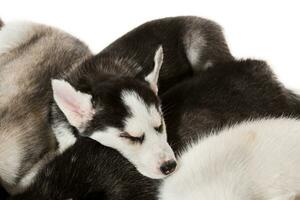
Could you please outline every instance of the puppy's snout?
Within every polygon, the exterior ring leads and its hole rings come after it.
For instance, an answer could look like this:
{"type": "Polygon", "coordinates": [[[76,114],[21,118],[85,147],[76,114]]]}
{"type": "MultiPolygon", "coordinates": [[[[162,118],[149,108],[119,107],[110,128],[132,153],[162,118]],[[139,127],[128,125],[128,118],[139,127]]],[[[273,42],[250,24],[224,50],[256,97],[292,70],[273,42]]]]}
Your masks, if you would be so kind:
{"type": "Polygon", "coordinates": [[[175,171],[177,164],[175,160],[170,160],[165,162],[161,165],[160,169],[161,171],[164,175],[168,175],[175,171]]]}

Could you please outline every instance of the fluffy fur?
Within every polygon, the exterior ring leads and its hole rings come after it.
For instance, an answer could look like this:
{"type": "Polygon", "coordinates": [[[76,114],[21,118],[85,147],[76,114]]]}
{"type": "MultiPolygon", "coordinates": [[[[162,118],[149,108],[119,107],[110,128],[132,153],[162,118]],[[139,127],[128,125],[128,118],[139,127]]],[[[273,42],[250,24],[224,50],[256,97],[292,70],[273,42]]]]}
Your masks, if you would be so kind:
{"type": "MultiPolygon", "coordinates": [[[[211,133],[248,119],[258,119],[268,117],[300,117],[300,102],[297,96],[282,86],[277,80],[267,64],[263,61],[247,60],[245,61],[233,61],[216,64],[196,76],[177,85],[162,96],[163,107],[167,111],[165,116],[167,125],[169,142],[178,156],[191,144],[206,137],[211,133]]],[[[14,197],[11,199],[64,199],[68,198],[79,199],[140,200],[152,200],[157,199],[160,182],[152,180],[137,174],[131,164],[126,161],[115,151],[99,146],[93,146],[93,141],[80,139],[77,143],[51,163],[38,175],[38,179],[26,193],[14,197]],[[85,150],[83,153],[81,148],[86,142],[85,150]],[[76,156],[75,161],[71,156],[76,156]]],[[[175,173],[180,173],[180,169],[175,173]]]]}
{"type": "MultiPolygon", "coordinates": [[[[29,36],[24,37],[24,41],[20,43],[22,37],[13,37],[17,40],[8,44],[18,44],[15,48],[0,57],[1,69],[1,83],[8,83],[2,89],[1,94],[6,94],[2,97],[5,107],[1,112],[0,122],[6,126],[1,126],[1,140],[7,142],[1,142],[1,149],[0,158],[7,159],[7,155],[13,155],[12,167],[13,173],[5,180],[0,180],[11,193],[17,192],[17,185],[25,175],[35,168],[35,162],[39,166],[43,166],[39,159],[56,148],[55,141],[50,133],[52,127],[59,139],[63,138],[59,148],[62,153],[73,144],[80,131],[82,136],[89,136],[96,131],[102,131],[108,127],[114,127],[120,130],[124,128],[124,119],[129,116],[128,108],[122,103],[121,95],[123,90],[129,90],[138,93],[148,105],[153,104],[159,112],[158,100],[153,93],[154,88],[149,83],[149,77],[157,80],[157,76],[146,76],[153,72],[154,61],[160,58],[160,56],[153,60],[154,54],[158,46],[162,44],[164,51],[164,60],[158,83],[161,92],[165,91],[172,85],[190,76],[195,69],[205,69],[206,63],[212,63],[232,59],[227,46],[220,27],[215,23],[205,19],[194,17],[177,17],[157,20],[145,24],[135,29],[119,39],[99,54],[91,57],[90,53],[84,44],[66,34],[51,28],[38,25],[34,25],[32,31],[29,26],[29,36]],[[68,121],[52,97],[50,78],[64,79],[79,92],[90,94],[93,98],[93,108],[98,109],[92,120],[84,124],[84,134],[79,126],[77,131],[68,121]],[[18,153],[12,151],[9,144],[17,143],[16,147],[20,147],[18,153]],[[86,57],[90,58],[78,66],[72,65],[82,60],[86,57]],[[188,38],[192,37],[196,38],[199,36],[200,40],[195,43],[188,38]],[[53,103],[51,113],[49,114],[49,103],[53,103]],[[70,134],[68,138],[65,134],[70,134]]],[[[26,30],[20,29],[20,34],[26,30]]],[[[0,174],[1,179],[5,176],[0,174]]],[[[9,174],[3,171],[2,174],[9,174]]],[[[5,170],[9,169],[5,166],[5,170]]]]}
{"type": "Polygon", "coordinates": [[[295,199],[297,195],[300,195],[300,157],[299,159],[300,148],[299,144],[300,138],[300,121],[295,119],[281,118],[277,119],[267,119],[244,122],[240,124],[209,135],[207,138],[204,138],[193,144],[184,151],[180,157],[181,166],[179,171],[172,176],[165,179],[160,189],[159,200],[193,200],[197,199],[202,200],[250,200],[254,199],[265,200],[275,199],[290,200],[295,199]]]}
{"type": "Polygon", "coordinates": [[[48,116],[50,112],[50,106],[52,93],[51,91],[50,78],[59,74],[81,61],[91,54],[84,44],[75,38],[63,32],[53,28],[37,24],[26,22],[17,22],[15,23],[8,23],[1,28],[0,35],[0,138],[0,180],[7,190],[14,193],[23,189],[23,184],[19,185],[20,182],[30,184],[30,180],[22,181],[22,178],[29,174],[31,169],[41,165],[49,160],[51,153],[56,147],[55,139],[49,126],[48,116]]]}
{"type": "MultiPolygon", "coordinates": [[[[53,80],[52,83],[55,103],[53,106],[52,118],[55,119],[62,119],[57,123],[61,124],[70,125],[76,129],[78,135],[92,138],[104,145],[117,150],[125,157],[131,161],[142,174],[151,178],[162,178],[169,174],[173,170],[162,170],[161,166],[168,162],[176,162],[174,154],[166,139],[166,128],[158,129],[165,122],[160,107],[160,103],[157,96],[157,84],[159,73],[163,60],[163,50],[160,46],[153,56],[153,69],[145,76],[141,78],[137,77],[133,74],[124,74],[121,69],[120,73],[116,73],[110,69],[102,70],[106,66],[99,63],[95,65],[87,67],[85,62],[70,73],[66,75],[65,80],[53,80]],[[78,74],[83,68],[86,72],[78,74]],[[157,151],[151,151],[152,147],[157,151]]],[[[54,129],[54,134],[61,136],[62,132],[66,133],[71,129],[67,127],[65,131],[56,132],[59,129],[54,129]]],[[[63,140],[59,140],[59,146],[67,146],[63,140]]],[[[122,66],[126,69],[132,66],[122,66]]],[[[55,120],[52,122],[55,126],[55,120]]],[[[116,66],[109,66],[113,68],[116,66]]]]}
{"type": "Polygon", "coordinates": [[[169,161],[174,161],[173,153],[166,141],[166,128],[162,128],[159,135],[157,131],[160,125],[164,126],[164,120],[157,94],[166,90],[173,84],[190,76],[196,68],[200,70],[206,68],[203,63],[213,63],[232,59],[219,26],[209,20],[193,17],[176,17],[157,20],[141,25],[116,41],[97,55],[92,57],[77,67],[68,72],[60,81],[60,88],[53,84],[54,96],[54,102],[52,115],[53,123],[66,124],[66,132],[70,132],[69,124],[76,128],[75,135],[93,138],[103,145],[116,149],[125,157],[131,161],[141,173],[152,178],[161,178],[167,176],[161,171],[161,166],[169,161]],[[123,98],[124,91],[132,94],[131,99],[138,103],[140,115],[135,115],[135,106],[127,106],[123,98]],[[196,37],[191,31],[199,36],[204,43],[188,41],[191,36],[196,37]],[[192,50],[195,54],[199,54],[197,63],[188,59],[192,50]],[[210,50],[213,47],[217,48],[216,43],[221,51],[210,50]],[[152,116],[144,118],[148,120],[138,119],[143,116],[152,116]],[[151,113],[148,108],[152,108],[156,111],[151,113]],[[152,123],[158,119],[161,123],[152,123]],[[215,35],[208,36],[211,31],[215,35]],[[151,151],[154,147],[158,152],[151,151]],[[152,113],[159,113],[158,117],[152,113]],[[209,56],[205,54],[209,52],[209,56]]]}
{"type": "Polygon", "coordinates": [[[172,17],[150,21],[134,29],[121,37],[102,51],[99,55],[99,60],[113,61],[114,64],[126,66],[129,62],[132,67],[128,69],[133,70],[137,73],[145,74],[150,71],[153,63],[151,53],[155,51],[156,47],[161,44],[164,50],[164,59],[159,77],[159,92],[162,94],[171,87],[194,74],[196,72],[200,72],[206,70],[208,66],[218,62],[228,61],[233,59],[223,34],[222,29],[217,23],[203,18],[191,16],[183,17],[172,17]],[[115,59],[109,59],[112,55],[115,59]]]}

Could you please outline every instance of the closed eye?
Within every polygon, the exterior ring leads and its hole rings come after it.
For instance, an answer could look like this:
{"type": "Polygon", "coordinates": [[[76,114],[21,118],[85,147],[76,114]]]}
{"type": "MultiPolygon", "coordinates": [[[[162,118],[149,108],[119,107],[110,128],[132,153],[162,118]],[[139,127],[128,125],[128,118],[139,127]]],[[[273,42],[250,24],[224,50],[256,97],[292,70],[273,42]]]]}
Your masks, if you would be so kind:
{"type": "Polygon", "coordinates": [[[129,133],[125,132],[124,132],[120,134],[120,137],[127,139],[135,143],[138,143],[142,144],[144,140],[145,136],[144,133],[142,136],[138,137],[131,136],[129,133]]]}
{"type": "Polygon", "coordinates": [[[157,127],[154,127],[154,128],[156,131],[161,133],[163,130],[163,123],[161,123],[161,125],[157,127]]]}

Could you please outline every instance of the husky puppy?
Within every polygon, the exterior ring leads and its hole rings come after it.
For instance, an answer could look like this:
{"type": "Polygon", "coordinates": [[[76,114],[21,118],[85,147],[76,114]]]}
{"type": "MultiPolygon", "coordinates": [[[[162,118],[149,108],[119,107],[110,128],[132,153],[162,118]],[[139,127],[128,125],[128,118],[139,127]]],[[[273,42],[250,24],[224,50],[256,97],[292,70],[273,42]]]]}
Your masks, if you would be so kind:
{"type": "Polygon", "coordinates": [[[222,131],[210,134],[210,136],[202,139],[191,145],[180,157],[181,168],[172,176],[165,179],[160,189],[160,200],[235,200],[251,200],[255,199],[262,200],[293,200],[300,196],[300,148],[299,144],[300,140],[300,120],[285,118],[279,118],[277,119],[267,119],[245,122],[230,128],[226,128],[222,131]]]}
{"type": "MultiPolygon", "coordinates": [[[[217,134],[219,130],[249,119],[283,117],[300,117],[300,102],[298,97],[279,83],[267,64],[263,61],[251,60],[237,60],[217,63],[204,71],[170,89],[161,96],[163,106],[169,109],[165,116],[168,134],[168,140],[180,160],[181,154],[183,158],[193,152],[185,150],[194,143],[195,148],[200,148],[201,139],[205,138],[213,132],[217,134]]],[[[70,198],[77,199],[138,200],[153,200],[168,194],[167,183],[173,179],[166,179],[165,185],[161,186],[161,181],[148,179],[136,172],[134,166],[115,151],[100,145],[95,145],[92,140],[80,139],[74,145],[41,170],[33,184],[26,192],[11,199],[66,199],[70,198]],[[85,146],[85,151],[82,151],[82,146],[85,146]]],[[[175,179],[177,184],[173,189],[179,191],[191,183],[185,179],[180,166],[174,176],[178,173],[179,178],[175,179]]],[[[198,165],[196,161],[203,158],[193,157],[193,162],[187,162],[183,160],[179,164],[183,166],[184,173],[187,168],[196,169],[198,165]]],[[[274,123],[286,121],[285,127],[291,124],[299,126],[298,122],[292,119],[273,120],[268,125],[280,130],[274,123]]],[[[283,142],[288,140],[289,134],[293,134],[291,129],[284,129],[283,142]]],[[[249,140],[257,138],[259,134],[252,134],[255,136],[249,136],[251,131],[240,132],[248,134],[249,140]]],[[[215,145],[215,149],[222,155],[223,147],[215,145]]],[[[199,181],[197,174],[193,174],[193,180],[195,184],[199,181]]],[[[221,156],[212,158],[223,160],[229,159],[221,156]]],[[[262,130],[255,126],[254,133],[262,130]]],[[[276,134],[271,140],[276,140],[276,134]]],[[[248,125],[244,130],[249,130],[248,125]]],[[[288,162],[287,157],[283,160],[288,162]]],[[[191,192],[188,187],[186,191],[191,192]]],[[[221,167],[225,163],[220,163],[221,167]]]]}
{"type": "Polygon", "coordinates": [[[88,59],[79,66],[71,70],[63,76],[52,81],[54,100],[52,116],[53,129],[55,133],[62,152],[75,143],[77,136],[89,137],[106,146],[116,149],[135,166],[140,173],[151,178],[162,178],[175,171],[176,163],[174,154],[167,141],[166,129],[158,95],[158,84],[163,91],[169,88],[171,84],[180,81],[195,71],[206,69],[215,62],[232,59],[219,26],[211,21],[195,17],[176,17],[157,20],[145,24],[131,31],[97,55],[88,59]],[[160,75],[160,68],[164,70],[160,75]]]}
{"type": "Polygon", "coordinates": [[[32,170],[34,171],[50,159],[56,147],[55,138],[51,130],[48,118],[52,96],[51,83],[51,77],[56,76],[71,67],[76,65],[91,54],[87,46],[72,36],[59,30],[50,27],[28,22],[16,22],[4,24],[1,22],[2,26],[0,32],[0,181],[11,194],[19,190],[25,186],[32,175],[32,170]]]}
{"type": "Polygon", "coordinates": [[[22,24],[16,35],[12,34],[11,29],[15,30],[14,26],[6,25],[0,33],[3,45],[1,57],[1,71],[8,71],[1,78],[2,92],[2,99],[4,107],[1,113],[1,142],[3,150],[0,154],[1,160],[5,160],[5,165],[0,167],[0,176],[4,185],[12,193],[16,193],[18,188],[24,188],[30,184],[43,162],[38,162],[40,157],[51,149],[55,149],[55,141],[47,131],[52,127],[59,145],[59,153],[63,152],[75,143],[78,135],[92,138],[104,145],[115,149],[132,162],[141,173],[152,178],[162,178],[174,171],[176,164],[173,153],[166,141],[166,130],[157,94],[157,81],[162,91],[168,89],[170,85],[187,77],[195,71],[199,71],[205,69],[215,62],[232,59],[227,46],[220,27],[211,21],[195,17],[177,17],[152,21],[141,26],[122,37],[99,54],[95,56],[91,56],[87,48],[77,41],[77,50],[83,54],[74,53],[71,57],[72,63],[67,57],[64,61],[65,48],[71,48],[68,52],[72,53],[72,46],[60,47],[63,38],[52,36],[56,39],[39,40],[39,36],[48,35],[34,25],[29,27],[22,24]],[[80,65],[71,66],[87,56],[91,57],[80,65]],[[49,54],[56,48],[63,49],[54,55],[49,54]],[[50,41],[52,46],[44,50],[45,43],[50,41]],[[163,52],[165,56],[159,80],[158,76],[163,60],[163,52]],[[164,49],[156,49],[162,44],[164,49]],[[52,79],[52,89],[48,88],[52,79]],[[12,101],[18,95],[17,102],[12,101]],[[32,167],[33,163],[37,163],[37,167],[32,167]],[[52,104],[50,113],[48,106],[52,104]],[[17,75],[19,78],[9,78],[17,75]],[[30,47],[34,50],[27,52],[30,47]],[[7,155],[14,155],[7,159],[7,155]],[[12,70],[19,73],[10,73],[12,70]],[[14,87],[11,91],[8,86],[14,87]],[[22,68],[25,63],[27,68],[22,68]],[[21,84],[25,88],[19,88],[21,84]],[[32,151],[37,152],[33,156],[32,151]]]}

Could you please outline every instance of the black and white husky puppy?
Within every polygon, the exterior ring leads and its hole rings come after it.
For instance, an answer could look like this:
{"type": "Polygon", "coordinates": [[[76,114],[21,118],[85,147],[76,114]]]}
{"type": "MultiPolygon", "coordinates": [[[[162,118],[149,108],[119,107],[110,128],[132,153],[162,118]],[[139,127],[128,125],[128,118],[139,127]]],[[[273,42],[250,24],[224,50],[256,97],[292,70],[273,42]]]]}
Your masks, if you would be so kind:
{"type": "Polygon", "coordinates": [[[79,66],[68,71],[65,75],[52,80],[54,99],[52,110],[52,126],[59,143],[59,148],[61,152],[75,143],[77,135],[91,138],[108,147],[116,149],[135,166],[140,173],[148,177],[157,179],[165,177],[174,171],[176,167],[175,155],[167,142],[166,128],[163,115],[158,97],[158,84],[163,92],[173,84],[182,80],[190,75],[195,71],[199,71],[207,68],[217,61],[229,60],[232,58],[224,38],[220,27],[215,23],[205,19],[194,17],[177,17],[157,20],[145,24],[131,31],[97,55],[88,59],[79,66]],[[162,73],[159,72],[162,67],[162,73]]]}
{"type": "Polygon", "coordinates": [[[47,31],[52,29],[41,30],[40,26],[19,24],[16,28],[8,24],[0,31],[1,51],[0,63],[1,77],[1,106],[0,151],[0,171],[1,182],[11,193],[15,193],[27,187],[33,180],[42,164],[40,159],[46,152],[61,153],[74,144],[78,135],[92,138],[106,146],[117,150],[135,166],[140,173],[152,178],[162,178],[174,171],[176,166],[174,155],[166,139],[166,130],[158,96],[158,84],[163,91],[169,88],[169,84],[182,80],[196,71],[207,68],[217,61],[227,60],[232,58],[229,52],[220,27],[211,21],[195,17],[177,17],[158,20],[147,23],[130,32],[96,56],[91,56],[87,48],[77,41],[77,50],[82,54],[65,51],[73,46],[65,45],[63,40],[68,36],[58,37],[55,31],[48,36],[47,31]],[[60,63],[66,53],[79,57],[71,61],[67,59],[60,63]],[[79,65],[71,65],[86,57],[90,57],[79,65]],[[57,140],[50,135],[50,125],[57,140]],[[58,152],[53,150],[58,142],[58,152]],[[159,77],[159,71],[162,66],[162,72],[159,77]],[[50,112],[48,107],[52,104],[50,112]],[[163,49],[158,47],[162,45],[163,49]]]}
{"type": "MultiPolygon", "coordinates": [[[[299,97],[278,82],[267,64],[263,61],[251,60],[233,60],[215,64],[206,70],[172,88],[162,95],[163,107],[170,108],[165,117],[168,134],[168,140],[178,157],[183,159],[181,164],[185,173],[181,173],[181,166],[176,173],[165,180],[162,187],[161,181],[149,179],[137,173],[133,165],[112,149],[96,144],[92,140],[80,139],[70,148],[45,167],[37,177],[36,181],[28,191],[11,199],[66,199],[71,198],[75,199],[144,200],[152,200],[160,198],[164,200],[172,199],[172,195],[176,192],[190,193],[191,200],[196,198],[192,194],[198,195],[199,182],[203,190],[205,184],[198,173],[188,173],[189,169],[201,169],[202,164],[196,161],[212,156],[213,161],[217,160],[218,166],[212,165],[213,169],[223,169],[223,171],[234,172],[233,168],[227,169],[223,167],[222,159],[227,159],[234,164],[230,157],[222,157],[223,151],[211,155],[206,151],[196,151],[193,155],[193,149],[201,149],[201,145],[206,145],[201,140],[213,132],[218,133],[222,129],[248,119],[258,120],[262,118],[291,117],[300,117],[300,102],[299,97]],[[198,139],[198,144],[188,148],[193,143],[197,144],[198,139]],[[82,146],[85,146],[85,151],[82,151],[82,146]],[[192,155],[200,156],[199,158],[192,155]]],[[[239,133],[245,128],[249,143],[253,142],[258,135],[252,137],[250,129],[257,133],[261,134],[260,124],[268,123],[264,126],[270,134],[270,125],[286,122],[284,127],[292,125],[297,128],[300,123],[292,119],[263,121],[247,126],[247,123],[237,128],[239,133]]],[[[279,133],[283,129],[279,129],[274,137],[280,137],[282,142],[290,139],[283,134],[290,135],[290,130],[295,137],[295,130],[287,129],[285,133],[279,133]]],[[[212,143],[211,148],[223,150],[219,143],[212,143]]],[[[208,184],[207,193],[203,193],[203,196],[215,193],[208,184]]],[[[210,167],[205,160],[203,166],[210,167]]],[[[282,190],[286,189],[284,184],[280,186],[282,190]]],[[[277,164],[281,160],[272,160],[277,164]]],[[[295,157],[295,152],[291,151],[290,153],[295,157]]],[[[220,182],[224,185],[228,182],[220,182]]],[[[245,179],[234,179],[239,180],[245,181],[245,179]]],[[[228,199],[225,195],[223,199],[228,199]]],[[[236,191],[240,189],[235,187],[236,191]]],[[[229,183],[237,183],[233,181],[229,183]]],[[[176,196],[182,198],[186,197],[176,196]]]]}

